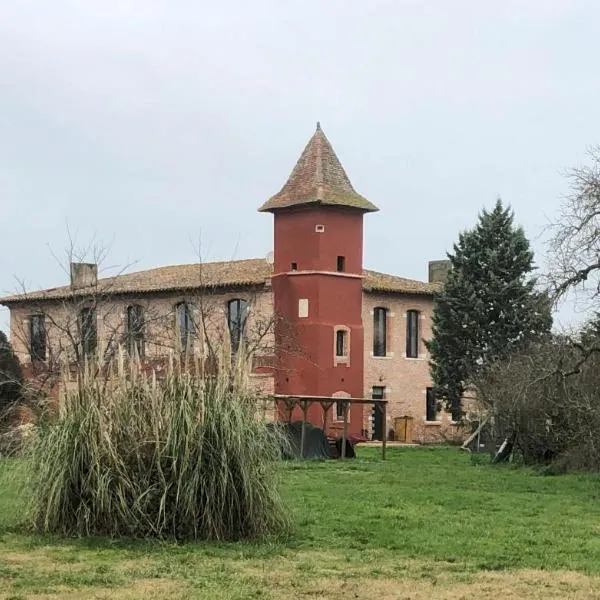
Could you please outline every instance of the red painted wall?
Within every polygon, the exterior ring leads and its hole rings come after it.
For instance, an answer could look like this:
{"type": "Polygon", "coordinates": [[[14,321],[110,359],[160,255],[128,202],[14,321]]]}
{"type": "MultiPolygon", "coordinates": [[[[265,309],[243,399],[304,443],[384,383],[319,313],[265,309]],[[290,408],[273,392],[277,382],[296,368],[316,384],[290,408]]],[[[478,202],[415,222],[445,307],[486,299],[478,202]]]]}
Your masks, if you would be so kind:
{"type": "Polygon", "coordinates": [[[274,273],[290,271],[291,262],[297,262],[299,270],[313,270],[336,271],[336,260],[338,255],[346,256],[346,272],[361,274],[363,258],[363,215],[360,211],[344,208],[316,206],[287,209],[276,212],[274,224],[274,273]],[[315,231],[315,225],[323,225],[325,230],[322,234],[315,231]]]}
{"type": "MultiPolygon", "coordinates": [[[[275,312],[277,316],[276,337],[277,356],[275,374],[275,393],[289,395],[331,396],[337,392],[345,392],[354,397],[363,397],[364,339],[362,320],[362,264],[363,214],[359,211],[327,207],[289,209],[275,213],[274,274],[272,281],[275,312]],[[344,326],[350,329],[349,348],[349,363],[334,364],[334,339],[336,326],[344,326]],[[302,319],[298,313],[300,299],[308,299],[308,316],[302,319]],[[337,273],[337,256],[345,256],[345,273],[337,273]],[[321,234],[315,231],[315,225],[323,225],[325,230],[321,234]],[[297,271],[290,272],[292,262],[297,263],[297,271]]],[[[363,407],[358,405],[351,408],[349,432],[357,435],[361,433],[363,407]]],[[[323,413],[320,405],[314,404],[309,411],[309,420],[318,426],[323,427],[323,413]]],[[[335,407],[328,414],[329,429],[342,426],[333,422],[335,407]]],[[[301,412],[297,408],[293,414],[293,419],[302,419],[301,412]]]]}

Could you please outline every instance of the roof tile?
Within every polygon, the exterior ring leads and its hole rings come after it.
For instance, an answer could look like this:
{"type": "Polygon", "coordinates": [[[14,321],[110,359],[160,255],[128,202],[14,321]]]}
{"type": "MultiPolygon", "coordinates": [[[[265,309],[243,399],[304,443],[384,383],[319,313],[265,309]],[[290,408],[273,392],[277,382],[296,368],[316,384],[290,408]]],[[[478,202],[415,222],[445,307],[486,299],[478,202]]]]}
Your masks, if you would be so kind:
{"type": "Polygon", "coordinates": [[[317,129],[302,153],[289,178],[281,190],[261,206],[259,212],[268,212],[297,205],[316,204],[351,207],[368,212],[373,212],[379,210],[376,206],[355,191],[347,175],[329,141],[322,130],[318,122],[317,129]]]}
{"type": "MultiPolygon", "coordinates": [[[[96,293],[109,295],[128,294],[144,294],[165,291],[181,291],[214,288],[266,285],[269,281],[272,274],[272,265],[263,259],[248,259],[244,260],[167,266],[100,279],[95,287],[73,289],[69,286],[65,286],[10,296],[0,299],[0,304],[6,305],[44,300],[63,300],[75,297],[84,297],[96,293]]],[[[439,289],[439,284],[432,284],[381,273],[374,271],[364,270],[363,286],[364,292],[378,292],[432,295],[439,289]]]]}

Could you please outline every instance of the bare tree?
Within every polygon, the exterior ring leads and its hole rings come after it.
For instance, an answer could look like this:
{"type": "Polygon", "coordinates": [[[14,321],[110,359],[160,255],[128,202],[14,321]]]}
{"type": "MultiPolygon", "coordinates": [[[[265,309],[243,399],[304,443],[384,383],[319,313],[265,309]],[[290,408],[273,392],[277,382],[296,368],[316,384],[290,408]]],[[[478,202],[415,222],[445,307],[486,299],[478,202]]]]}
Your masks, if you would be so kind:
{"type": "Polygon", "coordinates": [[[556,300],[560,299],[569,292],[577,292],[596,304],[600,294],[600,146],[589,150],[590,164],[567,172],[571,190],[567,197],[557,221],[551,226],[552,236],[550,243],[550,252],[551,266],[550,279],[556,300]]]}
{"type": "MultiPolygon", "coordinates": [[[[28,354],[31,359],[29,375],[35,376],[40,387],[53,388],[68,374],[72,380],[78,380],[83,368],[93,368],[95,375],[107,376],[116,358],[123,355],[133,358],[145,369],[163,370],[167,360],[176,360],[180,368],[203,374],[219,369],[243,369],[249,372],[261,367],[276,369],[275,352],[275,328],[287,330],[286,343],[278,352],[298,352],[293,329],[274,313],[271,296],[263,285],[223,287],[222,282],[211,280],[205,264],[200,258],[194,267],[195,274],[191,281],[188,276],[183,289],[173,285],[169,289],[147,293],[133,289],[124,290],[120,284],[125,269],[119,269],[116,274],[105,278],[92,277],[82,285],[72,285],[44,292],[28,293],[24,285],[12,309],[20,318],[13,318],[13,335],[19,342],[22,354],[28,354]],[[231,312],[234,306],[237,311],[233,319],[231,312]]],[[[70,236],[66,254],[69,267],[63,265],[64,272],[73,280],[73,265],[101,266],[108,256],[105,248],[97,243],[77,252],[70,236]]]]}

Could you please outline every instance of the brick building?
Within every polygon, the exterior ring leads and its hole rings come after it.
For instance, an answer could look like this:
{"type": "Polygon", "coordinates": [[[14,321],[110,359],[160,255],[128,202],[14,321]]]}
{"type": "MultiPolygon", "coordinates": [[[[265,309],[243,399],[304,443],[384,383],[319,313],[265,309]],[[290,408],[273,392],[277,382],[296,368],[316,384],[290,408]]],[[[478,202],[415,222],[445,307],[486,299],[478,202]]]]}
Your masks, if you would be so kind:
{"type": "MultiPolygon", "coordinates": [[[[433,441],[458,432],[452,415],[435,409],[424,342],[431,334],[432,298],[446,272],[447,261],[429,262],[429,281],[423,282],[363,269],[363,216],[379,209],[355,191],[322,129],[318,126],[281,191],[269,199],[259,210],[274,214],[274,252],[268,258],[169,266],[99,279],[96,264],[72,263],[70,285],[0,299],[11,312],[11,343],[30,377],[42,380],[57,371],[57,366],[80,361],[85,355],[108,359],[122,348],[159,368],[170,353],[177,352],[196,365],[218,354],[230,356],[243,350],[248,357],[249,377],[262,392],[270,395],[369,398],[383,398],[388,401],[387,422],[383,424],[381,413],[367,405],[352,405],[349,417],[350,433],[376,439],[391,433],[396,417],[413,417],[413,440],[422,442],[433,441]]],[[[332,406],[329,427],[340,427],[341,402],[332,406]]],[[[314,404],[308,416],[321,425],[320,406],[314,404]]]]}

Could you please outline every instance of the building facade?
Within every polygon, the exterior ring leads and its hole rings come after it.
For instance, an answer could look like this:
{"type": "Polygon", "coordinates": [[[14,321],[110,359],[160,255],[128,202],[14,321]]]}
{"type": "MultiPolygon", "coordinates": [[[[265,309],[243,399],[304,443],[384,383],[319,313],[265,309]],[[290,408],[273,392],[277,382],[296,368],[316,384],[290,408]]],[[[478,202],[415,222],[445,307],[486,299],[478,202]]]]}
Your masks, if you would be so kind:
{"type": "MultiPolygon", "coordinates": [[[[57,372],[66,364],[80,363],[87,356],[106,361],[123,351],[161,369],[166,358],[175,353],[196,366],[245,352],[250,380],[263,395],[276,397],[333,398],[327,429],[340,429],[344,404],[335,398],[386,399],[388,408],[385,423],[381,412],[369,405],[351,404],[348,423],[349,433],[368,439],[393,438],[397,418],[411,417],[414,442],[430,442],[460,435],[456,422],[460,416],[438,411],[431,389],[427,353],[424,341],[430,337],[433,296],[446,275],[447,261],[430,262],[428,281],[422,282],[363,269],[363,217],[379,209],[355,191],[322,129],[318,126],[283,188],[258,209],[274,216],[272,258],[170,266],[98,280],[95,264],[73,263],[70,285],[0,299],[11,310],[11,342],[29,377],[52,388],[57,372]]],[[[320,427],[324,421],[321,406],[313,403],[308,418],[320,427]]],[[[274,402],[273,417],[282,416],[281,406],[274,402]]],[[[293,418],[302,416],[296,407],[293,418]]]]}

